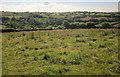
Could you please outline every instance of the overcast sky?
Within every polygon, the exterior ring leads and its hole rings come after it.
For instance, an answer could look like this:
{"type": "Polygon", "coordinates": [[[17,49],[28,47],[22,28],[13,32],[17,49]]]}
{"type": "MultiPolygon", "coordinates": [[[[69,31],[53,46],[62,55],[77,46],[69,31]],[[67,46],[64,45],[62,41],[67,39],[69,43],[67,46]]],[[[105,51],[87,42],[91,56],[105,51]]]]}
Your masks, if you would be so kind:
{"type": "Polygon", "coordinates": [[[120,0],[1,0],[4,2],[44,2],[48,1],[57,2],[118,2],[120,0]]]}
{"type": "Polygon", "coordinates": [[[29,11],[32,12],[39,12],[37,11],[42,12],[61,12],[76,11],[91,11],[106,12],[117,12],[118,10],[118,0],[68,0],[70,1],[66,0],[43,0],[45,1],[41,0],[3,0],[2,3],[2,5],[0,5],[0,10],[5,11],[23,12],[29,11]],[[107,2],[104,2],[105,1],[107,2]]]}

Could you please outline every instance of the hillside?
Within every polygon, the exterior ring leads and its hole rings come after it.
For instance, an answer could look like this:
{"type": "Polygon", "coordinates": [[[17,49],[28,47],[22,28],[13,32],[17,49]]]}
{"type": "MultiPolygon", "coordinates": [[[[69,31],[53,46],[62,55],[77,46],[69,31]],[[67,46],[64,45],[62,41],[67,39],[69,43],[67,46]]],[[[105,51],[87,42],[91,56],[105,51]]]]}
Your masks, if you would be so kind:
{"type": "Polygon", "coordinates": [[[17,32],[3,33],[2,40],[2,47],[3,53],[2,51],[3,65],[3,75],[52,75],[63,75],[114,75],[114,76],[119,74],[120,70],[118,70],[120,61],[119,62],[118,55],[118,31],[113,29],[75,29],[73,30],[55,30],[39,31],[17,32]]]}
{"type": "Polygon", "coordinates": [[[68,28],[72,29],[85,28],[118,28],[120,23],[119,24],[120,18],[119,20],[120,16],[119,12],[50,12],[52,13],[44,12],[6,12],[2,11],[2,21],[3,29],[15,29],[19,30],[24,29],[64,29],[68,28]]]}

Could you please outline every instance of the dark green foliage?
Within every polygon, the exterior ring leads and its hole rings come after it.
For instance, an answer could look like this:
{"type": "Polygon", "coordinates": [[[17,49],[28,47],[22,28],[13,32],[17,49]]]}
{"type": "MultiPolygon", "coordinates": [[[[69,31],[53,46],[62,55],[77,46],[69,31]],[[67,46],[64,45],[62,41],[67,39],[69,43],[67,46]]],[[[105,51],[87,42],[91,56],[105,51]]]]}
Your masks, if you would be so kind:
{"type": "Polygon", "coordinates": [[[67,29],[71,28],[70,27],[70,25],[68,21],[64,20],[62,25],[67,29]]]}
{"type": "Polygon", "coordinates": [[[40,29],[51,29],[49,30],[54,29],[72,29],[87,28],[87,29],[90,28],[103,28],[101,29],[109,28],[119,28],[119,20],[120,16],[119,13],[115,12],[116,13],[112,13],[102,12],[104,13],[98,12],[73,12],[61,13],[63,14],[59,13],[51,13],[31,12],[33,13],[29,12],[25,13],[27,12],[20,13],[22,12],[3,12],[2,18],[2,22],[4,22],[1,24],[5,26],[5,29],[23,30],[40,29]]]}
{"type": "Polygon", "coordinates": [[[79,23],[79,28],[87,28],[87,27],[86,23],[79,23]]]}
{"type": "Polygon", "coordinates": [[[111,26],[108,22],[104,22],[100,24],[96,26],[96,27],[104,29],[107,28],[111,28],[111,26]]]}
{"type": "Polygon", "coordinates": [[[101,24],[102,26],[102,28],[110,28],[111,26],[109,23],[105,22],[101,24]]]}
{"type": "Polygon", "coordinates": [[[57,29],[64,29],[66,27],[62,26],[58,26],[57,29]]]}
{"type": "Polygon", "coordinates": [[[96,26],[95,22],[87,22],[87,28],[95,28],[95,24],[96,26]]]}

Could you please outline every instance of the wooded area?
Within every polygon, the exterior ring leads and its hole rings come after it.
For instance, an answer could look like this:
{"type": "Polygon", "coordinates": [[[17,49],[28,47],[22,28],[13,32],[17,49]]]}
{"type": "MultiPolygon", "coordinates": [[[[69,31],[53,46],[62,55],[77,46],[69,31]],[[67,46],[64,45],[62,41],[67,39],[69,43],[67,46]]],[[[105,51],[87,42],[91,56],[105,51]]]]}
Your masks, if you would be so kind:
{"type": "Polygon", "coordinates": [[[57,29],[77,29],[81,28],[85,29],[88,28],[86,29],[93,28],[99,28],[103,29],[110,28],[119,28],[120,22],[119,23],[120,19],[119,20],[120,16],[119,12],[54,12],[50,13],[46,12],[4,12],[3,10],[2,15],[2,26],[3,32],[7,30],[9,31],[10,30],[28,30],[45,29],[50,29],[48,30],[57,29]]]}

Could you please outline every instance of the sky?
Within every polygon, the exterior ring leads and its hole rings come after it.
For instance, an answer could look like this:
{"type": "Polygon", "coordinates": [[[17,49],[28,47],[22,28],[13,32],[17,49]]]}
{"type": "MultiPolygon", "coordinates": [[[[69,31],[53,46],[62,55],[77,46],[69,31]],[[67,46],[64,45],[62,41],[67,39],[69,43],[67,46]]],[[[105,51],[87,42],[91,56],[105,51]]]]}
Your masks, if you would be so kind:
{"type": "Polygon", "coordinates": [[[57,2],[119,2],[119,0],[2,0],[2,2],[44,2],[48,1],[57,2]]]}
{"type": "Polygon", "coordinates": [[[68,0],[70,1],[66,0],[3,0],[1,5],[0,6],[0,11],[5,11],[20,12],[28,12],[26,11],[33,12],[63,12],[78,11],[90,11],[105,12],[117,12],[118,10],[118,0],[68,0]]]}

